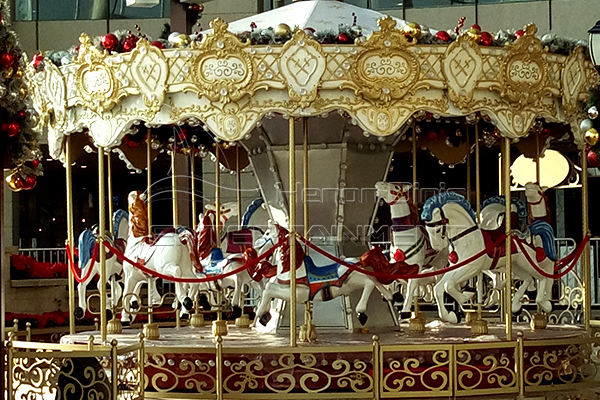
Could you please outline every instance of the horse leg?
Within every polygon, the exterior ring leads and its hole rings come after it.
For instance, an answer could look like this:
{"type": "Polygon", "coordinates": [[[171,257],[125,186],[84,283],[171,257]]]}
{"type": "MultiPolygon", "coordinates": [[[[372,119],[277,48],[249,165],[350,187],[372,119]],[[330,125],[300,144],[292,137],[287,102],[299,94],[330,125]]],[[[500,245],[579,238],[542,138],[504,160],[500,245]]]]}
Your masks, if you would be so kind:
{"type": "Polygon", "coordinates": [[[438,308],[438,314],[441,320],[453,323],[457,323],[457,316],[453,313],[450,314],[445,307],[444,301],[444,297],[446,281],[446,276],[443,276],[434,287],[434,295],[438,308]]]}
{"type": "Polygon", "coordinates": [[[552,279],[544,277],[537,278],[537,289],[536,302],[539,308],[545,312],[549,314],[552,310],[552,304],[550,301],[552,283],[553,283],[552,279]]]}
{"type": "MultiPolygon", "coordinates": [[[[372,279],[367,278],[364,283],[363,289],[357,304],[356,305],[356,313],[358,317],[358,321],[362,325],[366,324],[369,317],[367,314],[367,305],[369,302],[369,298],[375,287],[375,284],[372,279]]],[[[389,292],[390,292],[386,289],[385,290],[389,292]]],[[[391,301],[391,294],[390,299],[391,301]]]]}
{"type": "MultiPolygon", "coordinates": [[[[85,281],[78,284],[78,307],[74,310],[74,314],[75,318],[79,320],[83,318],[87,309],[86,294],[86,290],[89,283],[93,278],[95,274],[93,270],[89,277],[85,281]]],[[[88,262],[87,267],[81,270],[82,275],[86,275],[85,274],[90,265],[90,262],[88,262]]]]}
{"type": "Polygon", "coordinates": [[[511,306],[511,310],[513,314],[518,315],[520,314],[522,309],[522,305],[521,301],[525,294],[529,286],[533,280],[531,276],[525,276],[522,280],[522,284],[515,292],[512,299],[511,306]]]}
{"type": "Polygon", "coordinates": [[[409,279],[407,284],[406,297],[405,296],[403,307],[401,311],[401,319],[405,319],[410,318],[410,316],[416,289],[418,289],[419,285],[416,279],[409,279]]]}
{"type": "Polygon", "coordinates": [[[242,297],[244,283],[242,279],[239,275],[233,277],[235,282],[234,286],[234,290],[232,298],[232,302],[233,316],[235,318],[239,318],[242,314],[243,310],[243,306],[242,297]]]}
{"type": "Polygon", "coordinates": [[[266,326],[272,317],[269,311],[271,304],[271,302],[275,296],[274,297],[275,287],[276,283],[268,282],[265,287],[258,308],[257,306],[256,315],[261,325],[266,326]]]}

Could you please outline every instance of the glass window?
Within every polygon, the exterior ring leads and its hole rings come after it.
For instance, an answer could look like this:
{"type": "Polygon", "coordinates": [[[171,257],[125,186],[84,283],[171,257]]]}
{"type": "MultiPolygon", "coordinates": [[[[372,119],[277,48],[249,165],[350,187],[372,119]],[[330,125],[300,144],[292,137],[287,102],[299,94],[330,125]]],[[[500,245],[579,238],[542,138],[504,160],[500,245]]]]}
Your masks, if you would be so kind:
{"type": "Polygon", "coordinates": [[[37,19],[41,21],[52,20],[77,20],[106,19],[108,13],[110,13],[110,19],[133,19],[156,18],[168,18],[170,14],[170,0],[159,0],[158,5],[146,8],[142,7],[128,6],[126,0],[62,0],[59,7],[56,0],[15,0],[15,19],[20,21],[35,20],[37,19]]]}

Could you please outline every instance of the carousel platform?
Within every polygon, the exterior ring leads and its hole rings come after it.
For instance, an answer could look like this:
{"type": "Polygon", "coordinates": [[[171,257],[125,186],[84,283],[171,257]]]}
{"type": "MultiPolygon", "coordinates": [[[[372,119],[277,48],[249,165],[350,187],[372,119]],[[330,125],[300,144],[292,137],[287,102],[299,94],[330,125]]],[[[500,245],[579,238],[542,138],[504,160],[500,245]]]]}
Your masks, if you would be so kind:
{"type": "MultiPolygon", "coordinates": [[[[319,330],[317,341],[309,343],[299,343],[297,347],[289,346],[289,332],[267,334],[230,325],[228,334],[220,344],[215,341],[208,326],[201,328],[161,328],[159,340],[147,340],[143,343],[145,386],[145,398],[215,398],[218,387],[222,387],[224,398],[341,398],[426,398],[471,397],[495,395],[499,398],[545,398],[551,391],[554,398],[557,392],[581,393],[597,388],[595,356],[596,338],[591,338],[581,327],[565,325],[549,325],[547,329],[534,331],[524,324],[513,325],[513,340],[506,340],[504,324],[490,324],[488,335],[473,337],[468,324],[446,325],[433,322],[424,334],[409,334],[407,324],[385,332],[354,333],[336,330],[319,330]]],[[[139,334],[142,330],[127,329],[121,334],[108,336],[109,342],[116,338],[119,347],[140,345],[139,334]]],[[[99,332],[91,331],[63,337],[62,344],[87,344],[91,334],[98,344],[99,332]]],[[[126,362],[138,364],[139,354],[126,362]]]]}

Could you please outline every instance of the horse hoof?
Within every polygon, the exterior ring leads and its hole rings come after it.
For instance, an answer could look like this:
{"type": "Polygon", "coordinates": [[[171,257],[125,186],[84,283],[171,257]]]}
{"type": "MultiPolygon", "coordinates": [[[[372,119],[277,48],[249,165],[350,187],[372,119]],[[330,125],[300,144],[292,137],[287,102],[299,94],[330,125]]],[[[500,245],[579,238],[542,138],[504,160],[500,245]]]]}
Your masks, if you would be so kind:
{"type": "Polygon", "coordinates": [[[201,308],[205,311],[210,311],[212,307],[211,306],[207,296],[205,294],[201,294],[199,297],[199,302],[198,302],[201,308]]]}
{"type": "Polygon", "coordinates": [[[450,323],[455,324],[460,322],[460,317],[454,311],[450,311],[452,312],[449,312],[447,317],[444,320],[450,323]]]}
{"type": "Polygon", "coordinates": [[[76,308],[74,311],[74,315],[77,320],[81,320],[84,316],[85,314],[84,310],[80,307],[76,307],[76,308]]]}
{"type": "Polygon", "coordinates": [[[193,307],[193,302],[191,298],[187,297],[182,302],[186,310],[191,310],[193,307]]]}
{"type": "Polygon", "coordinates": [[[106,320],[108,321],[112,320],[113,316],[113,314],[111,310],[107,309],[106,312],[106,320]]]}
{"type": "Polygon", "coordinates": [[[130,308],[133,310],[138,310],[139,308],[139,302],[138,304],[137,300],[133,300],[130,304],[130,308]]]}
{"type": "Polygon", "coordinates": [[[180,320],[183,321],[188,321],[190,316],[189,313],[185,313],[181,315],[180,316],[180,320]]]}
{"type": "Polygon", "coordinates": [[[130,321],[128,320],[121,320],[121,325],[124,327],[129,327],[130,325],[130,321]]]}
{"type": "Polygon", "coordinates": [[[271,319],[272,318],[270,313],[269,312],[265,312],[260,318],[259,321],[261,325],[266,326],[271,319]]]}
{"type": "Polygon", "coordinates": [[[366,324],[368,317],[365,313],[358,313],[358,319],[361,324],[362,325],[364,326],[366,324]]]}
{"type": "Polygon", "coordinates": [[[410,319],[412,314],[410,313],[412,312],[401,312],[400,314],[400,318],[401,320],[405,320],[410,319]]]}
{"type": "Polygon", "coordinates": [[[242,308],[241,308],[237,306],[233,306],[232,315],[233,318],[237,318],[241,317],[242,313],[242,308]]]}
{"type": "Polygon", "coordinates": [[[512,310],[512,312],[513,316],[517,317],[521,315],[523,311],[522,307],[520,308],[519,309],[515,311],[516,310],[512,310]]]}
{"type": "Polygon", "coordinates": [[[404,303],[404,297],[400,291],[399,291],[393,294],[393,301],[397,303],[404,303]]]}

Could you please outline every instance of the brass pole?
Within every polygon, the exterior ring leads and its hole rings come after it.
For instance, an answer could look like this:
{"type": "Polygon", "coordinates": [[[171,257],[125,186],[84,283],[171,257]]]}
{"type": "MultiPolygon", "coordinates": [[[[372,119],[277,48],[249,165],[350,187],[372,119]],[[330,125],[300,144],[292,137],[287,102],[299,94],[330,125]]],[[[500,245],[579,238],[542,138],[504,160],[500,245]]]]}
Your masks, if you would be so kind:
{"type": "Polygon", "coordinates": [[[296,218],[296,199],[295,186],[296,182],[295,173],[295,122],[293,117],[289,117],[289,122],[289,205],[290,259],[290,346],[296,347],[296,257],[295,248],[296,236],[295,238],[296,230],[295,224],[296,218]]]}
{"type": "Polygon", "coordinates": [[[475,166],[476,164],[475,171],[475,181],[476,199],[476,203],[477,219],[478,223],[480,222],[481,204],[481,199],[480,176],[480,163],[479,134],[479,130],[478,123],[476,123],[475,128],[475,166]]]}
{"type": "MultiPolygon", "coordinates": [[[[591,318],[591,281],[590,258],[590,245],[588,241],[583,251],[581,265],[584,284],[583,286],[584,294],[584,305],[583,305],[585,329],[590,333],[591,326],[590,322],[591,318]]],[[[588,183],[587,156],[585,149],[581,149],[582,186],[582,234],[582,241],[589,232],[589,217],[588,213],[589,209],[588,196],[588,183]]]]}
{"type": "MultiPolygon", "coordinates": [[[[65,146],[65,159],[66,181],[66,202],[67,208],[66,212],[67,222],[67,239],[69,247],[70,247],[72,256],[74,256],[74,235],[73,200],[73,187],[71,151],[71,136],[67,136],[65,146]]],[[[72,271],[69,267],[68,269],[68,275],[69,279],[68,283],[69,299],[69,309],[70,313],[69,324],[69,330],[70,334],[75,334],[75,320],[73,316],[75,308],[75,294],[74,279],[72,271]]]]}
{"type": "Polygon", "coordinates": [[[379,400],[381,395],[380,368],[381,368],[380,351],[380,338],[376,335],[372,336],[373,344],[373,397],[374,400],[379,400]]]}
{"type": "Polygon", "coordinates": [[[111,153],[110,149],[107,153],[107,172],[108,176],[107,180],[108,198],[108,215],[109,231],[115,238],[115,232],[113,232],[114,227],[113,226],[113,218],[112,218],[114,210],[113,207],[113,201],[112,178],[112,170],[111,153]]]}
{"type": "Polygon", "coordinates": [[[242,229],[242,200],[241,179],[240,158],[239,149],[240,151],[241,141],[236,144],[236,175],[237,193],[236,193],[238,208],[238,229],[242,229]]]}
{"type": "MultiPolygon", "coordinates": [[[[308,122],[306,117],[302,117],[303,129],[303,187],[303,222],[304,228],[303,233],[306,239],[308,239],[309,221],[308,192],[309,178],[309,169],[308,164],[309,160],[308,155],[308,122]]],[[[308,245],[305,249],[307,256],[309,251],[308,245]]]]}
{"type": "Polygon", "coordinates": [[[98,149],[98,163],[99,197],[99,238],[100,270],[100,322],[101,342],[104,343],[107,338],[106,291],[106,253],[103,247],[103,242],[106,228],[105,227],[106,214],[105,205],[105,176],[104,153],[104,147],[100,146],[98,149]]]}
{"type": "Polygon", "coordinates": [[[220,241],[220,223],[221,213],[220,204],[221,206],[220,197],[220,146],[218,142],[215,142],[215,158],[216,156],[215,165],[215,207],[216,205],[215,220],[216,246],[220,246],[221,242],[220,241]]]}
{"type": "Polygon", "coordinates": [[[197,220],[196,198],[195,187],[195,159],[196,161],[195,153],[192,151],[190,154],[190,167],[191,183],[190,187],[191,191],[191,199],[192,221],[192,229],[196,230],[197,220]]]}
{"type": "Polygon", "coordinates": [[[218,400],[223,400],[223,353],[222,344],[223,338],[219,335],[217,335],[216,340],[216,382],[216,394],[218,400]]]}
{"type": "Polygon", "coordinates": [[[412,170],[413,168],[412,175],[412,200],[414,205],[418,205],[417,194],[417,154],[416,131],[414,118],[413,117],[412,128],[412,170]]]}
{"type": "Polygon", "coordinates": [[[536,183],[541,186],[541,180],[540,161],[540,156],[539,151],[540,153],[539,142],[539,133],[535,133],[536,145],[536,156],[535,160],[536,164],[536,183]]]}
{"type": "Polygon", "coordinates": [[[503,173],[503,181],[505,201],[505,232],[507,236],[505,243],[506,249],[506,275],[505,298],[505,323],[507,340],[512,340],[512,313],[511,309],[512,291],[512,275],[511,244],[512,239],[511,234],[511,200],[510,177],[510,168],[511,164],[510,159],[510,139],[505,136],[502,149],[503,173]]]}
{"type": "Polygon", "coordinates": [[[151,236],[152,234],[152,213],[151,190],[152,183],[151,168],[152,161],[151,146],[151,129],[147,127],[147,204],[148,226],[148,235],[151,236]]]}
{"type": "Polygon", "coordinates": [[[176,151],[173,149],[171,153],[171,164],[172,180],[173,214],[173,227],[176,228],[179,226],[178,215],[178,205],[177,194],[176,171],[176,151]]]}

